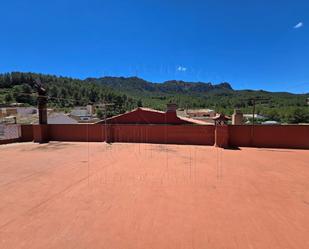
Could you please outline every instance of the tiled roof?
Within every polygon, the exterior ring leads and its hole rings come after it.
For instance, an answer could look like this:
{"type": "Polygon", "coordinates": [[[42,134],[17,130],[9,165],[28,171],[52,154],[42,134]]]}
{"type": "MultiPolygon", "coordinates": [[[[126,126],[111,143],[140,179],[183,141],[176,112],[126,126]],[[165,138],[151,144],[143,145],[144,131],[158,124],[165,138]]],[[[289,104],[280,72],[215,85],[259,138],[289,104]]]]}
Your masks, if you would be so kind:
{"type": "Polygon", "coordinates": [[[191,118],[183,117],[179,116],[178,118],[180,118],[182,120],[196,124],[203,125],[212,125],[214,124],[210,123],[200,120],[193,119],[191,118]]]}
{"type": "MultiPolygon", "coordinates": [[[[173,124],[181,124],[183,121],[183,124],[190,124],[207,125],[211,124],[203,121],[202,121],[184,117],[179,116],[175,116],[175,117],[172,122],[171,120],[164,121],[164,117],[166,113],[166,112],[161,111],[150,108],[143,107],[140,107],[136,108],[131,111],[111,117],[106,119],[107,122],[119,119],[120,118],[124,118],[128,115],[132,114],[136,112],[144,112],[150,114],[152,113],[157,115],[152,117],[149,123],[163,123],[165,122],[173,124]],[[163,120],[162,118],[163,115],[163,120]]],[[[141,115],[140,114],[136,116],[136,121],[137,123],[140,118],[141,120],[141,115]]],[[[131,122],[134,123],[132,116],[130,116],[131,122]]],[[[101,121],[97,123],[104,123],[104,121],[101,121]]],[[[147,120],[147,118],[144,119],[147,120]]]]}

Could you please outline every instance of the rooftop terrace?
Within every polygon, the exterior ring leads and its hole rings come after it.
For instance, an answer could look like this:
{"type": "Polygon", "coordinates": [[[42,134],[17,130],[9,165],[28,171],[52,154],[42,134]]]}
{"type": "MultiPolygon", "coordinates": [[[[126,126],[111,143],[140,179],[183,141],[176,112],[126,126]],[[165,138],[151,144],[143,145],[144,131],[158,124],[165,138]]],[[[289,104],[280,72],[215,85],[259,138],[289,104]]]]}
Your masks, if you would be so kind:
{"type": "Polygon", "coordinates": [[[240,150],[227,150],[206,146],[116,143],[111,145],[103,143],[51,142],[47,144],[39,144],[29,143],[0,145],[0,248],[21,248],[94,249],[98,248],[119,249],[209,248],[213,249],[222,248],[241,249],[256,248],[263,249],[290,248],[305,249],[309,248],[309,183],[309,150],[240,148],[240,150]]]}

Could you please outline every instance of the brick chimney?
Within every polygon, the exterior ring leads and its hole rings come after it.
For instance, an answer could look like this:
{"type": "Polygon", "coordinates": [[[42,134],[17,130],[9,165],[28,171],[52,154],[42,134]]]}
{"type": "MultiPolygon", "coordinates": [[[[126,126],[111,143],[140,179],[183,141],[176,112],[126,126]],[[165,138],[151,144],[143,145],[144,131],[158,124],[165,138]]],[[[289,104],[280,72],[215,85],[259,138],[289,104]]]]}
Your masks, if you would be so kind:
{"type": "Polygon", "coordinates": [[[232,124],[235,125],[242,125],[243,121],[243,115],[241,111],[242,110],[235,109],[233,114],[232,117],[232,124]]]}
{"type": "Polygon", "coordinates": [[[172,103],[168,103],[167,105],[166,116],[166,122],[169,123],[173,123],[177,122],[177,116],[176,112],[177,108],[177,104],[172,103]]]}
{"type": "Polygon", "coordinates": [[[166,112],[169,113],[175,113],[176,115],[176,111],[178,107],[177,104],[173,103],[169,103],[167,104],[167,108],[166,112]]]}

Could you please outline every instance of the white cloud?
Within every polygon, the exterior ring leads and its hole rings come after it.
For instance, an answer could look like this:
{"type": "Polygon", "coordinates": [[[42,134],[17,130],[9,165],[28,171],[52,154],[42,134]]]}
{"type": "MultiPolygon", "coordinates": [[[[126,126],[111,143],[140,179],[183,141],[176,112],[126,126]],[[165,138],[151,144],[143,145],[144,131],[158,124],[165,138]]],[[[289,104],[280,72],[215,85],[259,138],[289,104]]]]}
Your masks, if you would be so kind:
{"type": "Polygon", "coordinates": [[[182,66],[178,66],[177,69],[177,71],[183,72],[187,71],[187,68],[182,66]]]}
{"type": "Polygon", "coordinates": [[[294,29],[298,29],[302,27],[303,27],[304,23],[303,25],[303,22],[301,22],[297,23],[294,27],[294,29]]]}

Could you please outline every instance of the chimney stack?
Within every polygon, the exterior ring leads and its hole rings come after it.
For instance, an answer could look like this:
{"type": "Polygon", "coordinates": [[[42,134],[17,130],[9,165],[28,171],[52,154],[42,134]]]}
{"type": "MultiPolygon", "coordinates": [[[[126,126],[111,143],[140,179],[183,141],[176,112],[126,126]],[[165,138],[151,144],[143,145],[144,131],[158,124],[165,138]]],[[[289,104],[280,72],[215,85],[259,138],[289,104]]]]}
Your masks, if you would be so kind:
{"type": "Polygon", "coordinates": [[[176,109],[177,111],[177,105],[173,103],[168,103],[167,106],[166,114],[166,118],[165,122],[170,123],[174,123],[177,118],[176,109]]]}
{"type": "Polygon", "coordinates": [[[173,103],[168,103],[167,106],[167,111],[165,112],[170,113],[175,113],[176,115],[176,111],[178,107],[177,104],[173,103]]]}
{"type": "Polygon", "coordinates": [[[238,109],[234,109],[234,112],[232,116],[232,125],[242,125],[243,121],[243,112],[242,114],[241,110],[238,109]]]}

